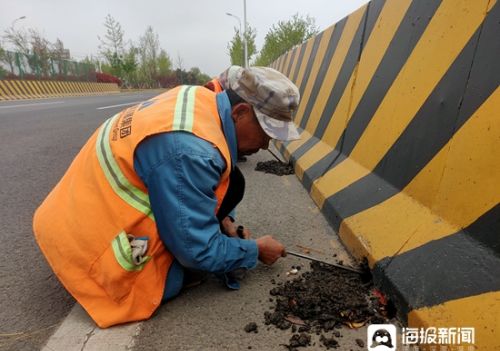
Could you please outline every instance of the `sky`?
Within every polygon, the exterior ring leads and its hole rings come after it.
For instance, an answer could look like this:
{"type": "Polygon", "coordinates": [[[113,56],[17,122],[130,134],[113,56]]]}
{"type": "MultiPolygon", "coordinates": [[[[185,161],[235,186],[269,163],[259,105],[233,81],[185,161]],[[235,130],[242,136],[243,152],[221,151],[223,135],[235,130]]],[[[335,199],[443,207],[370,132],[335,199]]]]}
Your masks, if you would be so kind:
{"type": "MultiPolygon", "coordinates": [[[[13,25],[17,29],[36,28],[51,42],[61,39],[74,58],[82,59],[89,55],[98,53],[99,37],[105,35],[104,21],[107,14],[111,14],[122,26],[126,39],[136,42],[150,24],[158,34],[161,47],[167,51],[176,67],[179,56],[182,60],[183,69],[197,67],[203,72],[211,76],[217,75],[230,65],[227,45],[234,35],[234,27],[239,28],[238,20],[225,14],[231,13],[239,17],[242,23],[244,18],[243,0],[176,0],[88,0],[84,1],[64,0],[0,0],[0,34],[13,25]],[[15,21],[23,15],[27,18],[15,21]]],[[[257,30],[256,45],[258,50],[262,47],[266,34],[272,25],[289,19],[296,13],[303,16],[308,15],[314,18],[321,32],[364,4],[369,0],[246,0],[247,23],[257,30]]]]}

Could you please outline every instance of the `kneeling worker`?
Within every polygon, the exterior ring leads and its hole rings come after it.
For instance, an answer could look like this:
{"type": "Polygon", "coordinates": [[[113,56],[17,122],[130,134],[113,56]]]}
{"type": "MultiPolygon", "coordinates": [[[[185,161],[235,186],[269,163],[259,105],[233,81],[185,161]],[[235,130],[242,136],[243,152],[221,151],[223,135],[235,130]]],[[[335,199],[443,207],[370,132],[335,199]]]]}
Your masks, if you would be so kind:
{"type": "Polygon", "coordinates": [[[161,304],[177,295],[188,279],[191,271],[213,272],[225,278],[229,287],[238,288],[230,273],[255,268],[258,259],[265,264],[272,264],[286,253],[283,245],[268,234],[251,241],[247,231],[239,238],[230,214],[243,196],[244,180],[235,165],[238,155],[248,155],[268,147],[270,139],[289,140],[298,139],[298,134],[291,120],[299,101],[298,88],[281,73],[266,67],[234,68],[225,72],[231,76],[230,88],[218,94],[200,86],[180,86],[121,112],[104,122],[82,148],[63,177],[36,211],[33,224],[36,240],[57,277],[100,327],[147,319],[161,304]]]}

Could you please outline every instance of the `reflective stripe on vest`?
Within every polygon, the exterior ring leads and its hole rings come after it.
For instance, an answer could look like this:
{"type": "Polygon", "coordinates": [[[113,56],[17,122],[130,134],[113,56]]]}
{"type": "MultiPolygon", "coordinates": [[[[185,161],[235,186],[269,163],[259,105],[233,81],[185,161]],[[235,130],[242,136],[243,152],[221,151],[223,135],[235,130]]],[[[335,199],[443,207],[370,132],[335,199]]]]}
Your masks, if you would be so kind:
{"type": "Polygon", "coordinates": [[[119,115],[119,113],[106,121],[100,129],[96,144],[96,150],[98,159],[101,167],[110,185],[117,195],[130,205],[153,220],[154,220],[154,216],[151,210],[148,194],[131,184],[122,172],[112,154],[110,142],[110,133],[111,127],[119,115]]]}
{"type": "Polygon", "coordinates": [[[192,131],[194,119],[194,113],[195,95],[197,87],[193,86],[182,86],[177,96],[176,104],[175,108],[173,126],[173,130],[193,132],[192,131]]]}
{"type": "MultiPolygon", "coordinates": [[[[154,220],[154,216],[151,209],[148,194],[131,184],[121,170],[113,156],[110,143],[110,135],[111,127],[120,115],[117,114],[106,121],[100,129],[96,144],[96,150],[98,159],[101,167],[110,185],[118,196],[131,206],[154,220]]],[[[194,115],[195,95],[197,87],[193,86],[182,86],[178,94],[175,108],[173,126],[172,130],[179,130],[192,132],[194,120],[194,115]]]]}

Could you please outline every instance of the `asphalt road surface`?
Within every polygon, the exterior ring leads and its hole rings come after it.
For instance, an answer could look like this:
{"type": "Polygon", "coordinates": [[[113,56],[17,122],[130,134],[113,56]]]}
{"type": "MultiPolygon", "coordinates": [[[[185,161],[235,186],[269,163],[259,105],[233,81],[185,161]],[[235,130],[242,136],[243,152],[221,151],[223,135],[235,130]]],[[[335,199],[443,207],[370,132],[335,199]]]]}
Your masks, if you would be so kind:
{"type": "MultiPolygon", "coordinates": [[[[300,264],[307,270],[308,263],[289,256],[270,267],[259,264],[256,269],[248,273],[239,291],[229,291],[214,279],[187,291],[159,309],[149,321],[103,330],[96,327],[86,314],[57,281],[37,247],[32,232],[32,217],[35,209],[64,173],[73,158],[90,135],[105,119],[126,107],[147,99],[157,94],[152,92],[124,94],[105,96],[6,102],[0,103],[0,199],[1,203],[0,222],[1,267],[0,272],[0,350],[230,350],[287,350],[282,345],[288,343],[292,332],[265,327],[263,314],[271,307],[269,291],[273,286],[271,280],[284,281],[290,266],[300,264]],[[246,333],[243,328],[250,322],[257,322],[259,333],[246,333]]],[[[333,260],[333,254],[349,263],[349,258],[336,236],[294,175],[280,177],[254,171],[256,162],[273,159],[270,153],[262,151],[239,164],[247,180],[246,196],[238,209],[238,220],[256,235],[273,234],[291,250],[297,251],[298,244],[318,250],[315,255],[324,260],[333,260]]],[[[355,342],[356,337],[366,341],[366,328],[355,330],[343,330],[340,350],[363,350],[355,342]]],[[[317,337],[315,345],[305,350],[324,350],[317,337]]]]}
{"type": "Polygon", "coordinates": [[[67,315],[74,302],[55,278],[38,249],[32,233],[32,218],[34,211],[63,174],[73,158],[94,130],[106,119],[127,106],[123,105],[145,100],[155,95],[154,93],[136,93],[105,96],[34,100],[20,100],[0,103],[0,205],[0,246],[1,255],[0,283],[0,349],[15,350],[39,350],[41,346],[54,331],[59,322],[67,315]],[[114,105],[122,105],[117,107],[105,108],[114,105]]]}

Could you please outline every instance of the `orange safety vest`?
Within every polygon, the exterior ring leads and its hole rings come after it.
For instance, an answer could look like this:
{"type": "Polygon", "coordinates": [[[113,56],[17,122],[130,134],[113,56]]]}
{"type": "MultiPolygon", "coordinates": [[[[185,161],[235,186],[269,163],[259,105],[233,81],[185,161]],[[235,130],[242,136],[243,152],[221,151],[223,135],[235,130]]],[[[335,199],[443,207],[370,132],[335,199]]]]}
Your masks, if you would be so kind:
{"type": "Polygon", "coordinates": [[[212,80],[205,84],[205,87],[211,90],[216,93],[220,93],[220,92],[224,91],[224,90],[220,82],[217,78],[212,79],[212,80]]]}
{"type": "Polygon", "coordinates": [[[66,173],[37,210],[34,217],[33,228],[38,244],[58,278],[102,329],[120,323],[148,319],[161,303],[168,270],[174,258],[161,242],[150,205],[147,188],[134,170],[134,151],[141,141],[151,135],[173,131],[189,132],[212,143],[220,151],[226,162],[227,167],[215,192],[218,201],[216,213],[228,189],[231,166],[230,152],[224,136],[216,102],[216,94],[202,87],[180,86],[141,104],[129,108],[109,119],[95,132],[76,157],[66,173]],[[149,238],[146,258],[138,265],[132,261],[131,247],[126,234],[138,237],[145,236],[149,238]]]}

